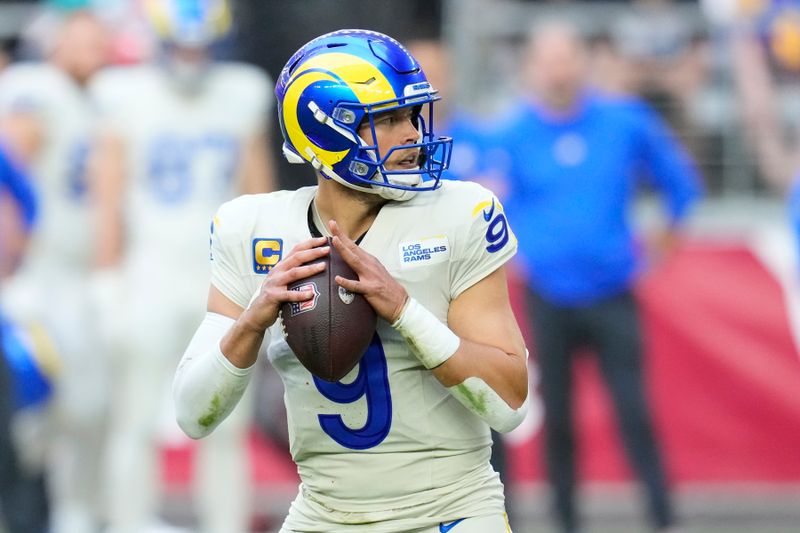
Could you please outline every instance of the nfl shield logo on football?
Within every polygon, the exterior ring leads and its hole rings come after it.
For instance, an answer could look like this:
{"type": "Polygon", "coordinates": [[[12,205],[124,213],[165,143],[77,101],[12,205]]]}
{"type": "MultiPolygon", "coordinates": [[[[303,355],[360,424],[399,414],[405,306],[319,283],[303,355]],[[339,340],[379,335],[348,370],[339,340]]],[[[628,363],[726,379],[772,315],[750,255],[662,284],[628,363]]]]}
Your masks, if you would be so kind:
{"type": "Polygon", "coordinates": [[[311,299],[301,302],[290,302],[291,312],[291,316],[295,316],[302,313],[313,310],[316,306],[320,294],[315,283],[316,282],[306,282],[290,289],[294,291],[313,291],[314,295],[311,299]]]}

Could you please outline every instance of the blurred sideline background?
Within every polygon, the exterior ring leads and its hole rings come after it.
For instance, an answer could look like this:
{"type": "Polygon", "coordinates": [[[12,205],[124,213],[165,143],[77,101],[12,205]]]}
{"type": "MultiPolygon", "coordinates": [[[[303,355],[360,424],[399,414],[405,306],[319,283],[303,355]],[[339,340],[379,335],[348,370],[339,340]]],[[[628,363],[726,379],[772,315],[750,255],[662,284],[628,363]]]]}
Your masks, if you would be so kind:
{"type": "MultiPolygon", "coordinates": [[[[638,93],[652,103],[674,128],[697,161],[708,194],[691,219],[686,242],[666,263],[644,273],[636,289],[644,308],[647,355],[646,377],[667,470],[676,492],[677,510],[688,532],[800,532],[800,270],[797,259],[797,233],[790,223],[785,197],[764,178],[748,132],[733,74],[734,52],[728,37],[737,23],[732,13],[745,10],[753,20],[783,5],[785,17],[763,41],[777,85],[776,100],[782,135],[794,140],[800,130],[800,3],[763,0],[548,2],[500,0],[299,0],[285,1],[240,0],[235,3],[236,34],[227,55],[262,67],[274,80],[291,52],[318,34],[348,26],[380,30],[400,39],[441,38],[451,49],[453,80],[449,98],[481,122],[502,111],[517,89],[521,46],[532,22],[556,15],[576,21],[592,45],[595,84],[613,92],[638,93]]],[[[610,406],[593,361],[585,357],[578,362],[577,422],[580,436],[580,467],[592,532],[645,532],[638,492],[622,453],[610,406]]],[[[297,477],[286,448],[279,381],[265,368],[250,440],[253,489],[253,528],[257,531],[276,531],[296,491],[297,477]]],[[[512,502],[509,512],[517,533],[550,532],[540,450],[540,410],[534,408],[525,424],[506,438],[512,502]]],[[[188,489],[193,470],[193,445],[176,430],[165,402],[163,429],[162,477],[167,489],[160,507],[167,522],[188,527],[195,522],[188,489]]],[[[117,62],[137,63],[150,45],[130,19],[126,0],[97,0],[96,7],[115,23],[117,62]]],[[[42,3],[0,1],[0,37],[13,52],[42,3]]],[[[272,145],[280,188],[294,188],[309,183],[308,168],[287,165],[278,155],[280,134],[272,120],[272,145]]],[[[658,204],[643,190],[634,217],[642,232],[662,219],[658,204]]],[[[524,313],[518,290],[512,292],[518,313],[524,313]]]]}

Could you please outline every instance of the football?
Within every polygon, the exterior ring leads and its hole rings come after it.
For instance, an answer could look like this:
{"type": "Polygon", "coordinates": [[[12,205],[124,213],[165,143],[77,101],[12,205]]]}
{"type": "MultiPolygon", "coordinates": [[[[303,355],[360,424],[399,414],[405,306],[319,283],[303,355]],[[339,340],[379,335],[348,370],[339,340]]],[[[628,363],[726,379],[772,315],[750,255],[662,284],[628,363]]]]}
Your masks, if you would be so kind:
{"type": "Polygon", "coordinates": [[[314,375],[326,381],[333,382],[338,381],[354,368],[366,351],[373,337],[376,326],[377,318],[374,310],[362,295],[351,292],[338,285],[334,279],[338,275],[350,279],[357,279],[357,275],[346,263],[329,238],[330,254],[321,260],[327,263],[325,270],[313,276],[289,284],[289,290],[311,290],[315,293],[313,299],[303,302],[286,302],[281,306],[280,315],[284,337],[299,361],[314,375]]]}

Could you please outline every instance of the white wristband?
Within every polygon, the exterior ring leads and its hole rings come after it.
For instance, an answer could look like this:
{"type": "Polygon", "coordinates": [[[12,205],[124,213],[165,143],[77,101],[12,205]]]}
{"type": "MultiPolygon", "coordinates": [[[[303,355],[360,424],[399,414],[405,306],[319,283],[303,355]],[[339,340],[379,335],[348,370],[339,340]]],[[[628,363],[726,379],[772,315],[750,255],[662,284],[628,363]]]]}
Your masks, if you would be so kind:
{"type": "Polygon", "coordinates": [[[408,343],[411,349],[423,365],[428,369],[434,368],[444,363],[456,352],[460,344],[460,338],[427,309],[410,296],[399,317],[392,325],[408,343]]]}

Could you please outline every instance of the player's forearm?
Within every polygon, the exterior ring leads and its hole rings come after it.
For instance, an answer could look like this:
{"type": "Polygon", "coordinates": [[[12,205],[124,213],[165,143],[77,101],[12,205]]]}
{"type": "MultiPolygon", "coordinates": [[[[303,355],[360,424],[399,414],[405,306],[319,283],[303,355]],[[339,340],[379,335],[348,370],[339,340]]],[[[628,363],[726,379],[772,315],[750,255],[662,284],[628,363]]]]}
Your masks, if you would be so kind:
{"type": "Polygon", "coordinates": [[[775,105],[778,100],[765,55],[760,45],[752,35],[745,34],[734,35],[733,46],[735,51],[733,55],[735,80],[740,97],[743,117],[748,128],[747,132],[755,148],[761,169],[765,177],[773,186],[784,188],[793,176],[790,151],[782,137],[775,105]]]}
{"type": "Polygon", "coordinates": [[[470,377],[477,377],[481,379],[490,387],[513,409],[517,409],[522,406],[528,395],[527,372],[527,365],[525,355],[510,354],[498,348],[462,339],[458,349],[446,362],[431,370],[436,378],[446,387],[458,386],[470,377]]]}
{"type": "Polygon", "coordinates": [[[527,368],[524,357],[506,353],[501,349],[473,342],[459,337],[413,298],[409,299],[398,320],[391,324],[404,338],[413,352],[427,369],[431,369],[436,377],[461,404],[488,423],[495,430],[505,432],[512,430],[522,422],[527,411],[527,368]]]}
{"type": "Polygon", "coordinates": [[[42,124],[36,115],[25,113],[12,113],[0,121],[0,137],[13,153],[16,160],[26,166],[30,166],[35,160],[41,149],[43,137],[42,124]]]}
{"type": "Polygon", "coordinates": [[[89,180],[95,207],[95,265],[102,270],[117,267],[122,257],[124,240],[124,219],[125,169],[124,162],[125,152],[120,138],[106,134],[100,138],[97,146],[88,163],[89,180]]]}
{"type": "Polygon", "coordinates": [[[234,323],[233,319],[214,313],[208,313],[192,339],[177,369],[173,385],[173,396],[178,424],[189,437],[201,438],[212,432],[232,411],[245,391],[252,372],[252,365],[246,368],[235,366],[224,354],[220,345],[223,337],[231,330],[234,323]]]}
{"type": "Polygon", "coordinates": [[[97,213],[95,259],[95,266],[99,269],[112,269],[118,267],[121,261],[122,256],[123,240],[123,223],[118,211],[106,206],[99,209],[97,213]]]}
{"type": "Polygon", "coordinates": [[[265,337],[266,331],[258,326],[253,325],[249,316],[249,310],[245,310],[240,316],[232,325],[220,342],[220,349],[229,362],[239,368],[249,368],[257,361],[258,353],[265,337]]]}

